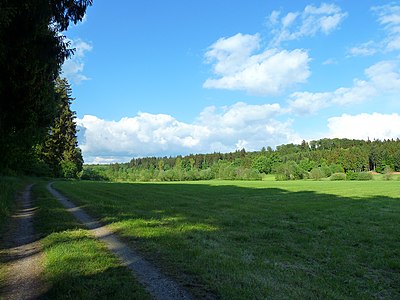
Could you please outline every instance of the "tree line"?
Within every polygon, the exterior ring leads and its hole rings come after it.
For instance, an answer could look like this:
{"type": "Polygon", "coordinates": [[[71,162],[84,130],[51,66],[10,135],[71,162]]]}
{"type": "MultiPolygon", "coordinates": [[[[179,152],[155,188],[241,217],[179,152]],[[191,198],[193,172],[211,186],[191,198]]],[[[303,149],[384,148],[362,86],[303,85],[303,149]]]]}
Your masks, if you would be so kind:
{"type": "Polygon", "coordinates": [[[380,140],[330,139],[321,139],[309,142],[304,141],[299,144],[288,144],[277,146],[274,151],[271,147],[263,148],[259,151],[248,152],[244,149],[229,153],[191,154],[186,156],[166,157],[154,157],[134,158],[128,163],[118,163],[107,165],[94,165],[86,167],[82,174],[82,179],[88,179],[99,180],[103,179],[112,180],[146,181],[154,180],[161,181],[222,179],[261,180],[263,174],[275,174],[278,180],[305,179],[305,178],[318,179],[329,177],[333,180],[356,179],[361,180],[372,179],[371,171],[381,173],[393,171],[400,171],[400,140],[380,140]]]}
{"type": "Polygon", "coordinates": [[[60,78],[62,63],[73,54],[74,49],[70,49],[70,44],[63,34],[68,28],[71,23],[76,23],[82,20],[88,6],[92,4],[92,0],[0,0],[0,161],[0,173],[5,174],[17,174],[24,173],[41,175],[74,177],[81,170],[83,161],[80,152],[77,148],[76,135],[75,114],[70,108],[72,99],[70,86],[66,80],[60,78]]]}

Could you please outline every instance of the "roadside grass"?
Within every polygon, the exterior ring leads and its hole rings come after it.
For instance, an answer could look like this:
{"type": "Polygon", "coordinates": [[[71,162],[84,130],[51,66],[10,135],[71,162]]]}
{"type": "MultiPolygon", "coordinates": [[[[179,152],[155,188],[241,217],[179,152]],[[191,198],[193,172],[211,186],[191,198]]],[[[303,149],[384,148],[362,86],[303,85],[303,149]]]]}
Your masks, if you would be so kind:
{"type": "Polygon", "coordinates": [[[120,265],[118,259],[109,253],[105,245],[99,242],[72,217],[47,191],[44,182],[34,185],[33,190],[38,208],[34,224],[37,233],[41,235],[45,259],[44,264],[44,279],[50,290],[44,295],[44,299],[149,299],[149,295],[126,268],[120,265]]]}
{"type": "Polygon", "coordinates": [[[25,182],[25,180],[21,178],[15,177],[6,177],[0,176],[0,234],[6,221],[10,216],[12,212],[15,207],[15,199],[17,192],[22,190],[25,182]]]}
{"type": "Polygon", "coordinates": [[[195,295],[202,290],[208,290],[225,299],[257,299],[264,298],[285,299],[289,298],[306,299],[334,298],[345,299],[400,298],[400,198],[400,187],[396,181],[342,182],[320,181],[294,181],[290,182],[262,181],[254,182],[224,181],[164,183],[117,183],[77,182],[56,182],[55,187],[112,228],[116,232],[141,251],[148,258],[161,265],[164,271],[187,284],[195,295]]]}

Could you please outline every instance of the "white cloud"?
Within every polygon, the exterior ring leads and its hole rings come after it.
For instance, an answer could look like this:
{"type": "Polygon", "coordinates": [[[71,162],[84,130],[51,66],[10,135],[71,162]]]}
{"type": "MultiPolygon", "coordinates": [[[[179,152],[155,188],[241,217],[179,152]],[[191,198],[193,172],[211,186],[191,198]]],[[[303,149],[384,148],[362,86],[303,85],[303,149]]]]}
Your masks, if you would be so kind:
{"type": "Polygon", "coordinates": [[[324,108],[329,106],[329,102],[331,97],[331,93],[322,93],[300,92],[295,92],[290,95],[288,100],[289,106],[289,111],[299,115],[307,115],[312,114],[324,108]]]}
{"type": "Polygon", "coordinates": [[[349,50],[349,54],[352,56],[371,56],[375,54],[379,51],[380,51],[380,45],[376,43],[373,41],[368,41],[357,46],[353,47],[349,50]]]}
{"type": "Polygon", "coordinates": [[[257,150],[266,145],[274,146],[283,143],[300,141],[299,137],[292,131],[290,119],[283,122],[276,119],[283,111],[279,104],[251,105],[243,103],[237,103],[233,105],[221,108],[213,107],[208,107],[203,110],[195,122],[191,123],[181,122],[169,115],[141,113],[134,117],[122,119],[118,121],[107,121],[94,116],[86,115],[81,119],[76,120],[81,131],[79,135],[79,141],[86,163],[105,161],[119,161],[123,158],[157,155],[172,155],[194,153],[207,153],[215,151],[227,152],[246,147],[247,150],[257,150]]]}
{"type": "Polygon", "coordinates": [[[400,74],[399,63],[395,61],[382,61],[373,65],[365,70],[365,80],[355,79],[352,86],[347,88],[343,87],[339,88],[332,92],[322,92],[318,93],[306,92],[297,92],[290,95],[288,100],[289,106],[289,111],[302,115],[312,114],[324,108],[334,105],[345,105],[359,103],[372,99],[377,96],[382,96],[389,93],[400,92],[400,74]]]}
{"type": "Polygon", "coordinates": [[[309,65],[310,59],[308,53],[304,49],[286,50],[277,49],[283,41],[295,40],[307,36],[313,36],[319,33],[327,35],[337,28],[347,14],[336,5],[323,3],[319,7],[311,5],[306,6],[303,12],[290,12],[283,16],[280,11],[273,11],[267,18],[273,37],[267,48],[262,49],[260,33],[252,35],[239,33],[233,36],[221,38],[211,45],[205,54],[206,62],[212,64],[212,70],[216,78],[209,78],[204,82],[203,87],[210,88],[247,91],[252,94],[261,95],[276,95],[297,84],[306,82],[310,74],[309,65]]]}
{"type": "Polygon", "coordinates": [[[372,7],[372,11],[376,13],[378,20],[379,24],[383,27],[384,31],[385,37],[378,41],[369,41],[360,45],[353,47],[349,50],[349,54],[353,56],[370,56],[380,52],[388,52],[393,51],[400,50],[400,6],[394,5],[384,5],[380,6],[372,7]]]}
{"type": "Polygon", "coordinates": [[[207,62],[213,64],[213,71],[218,78],[214,79],[210,78],[204,82],[203,87],[234,90],[243,90],[253,94],[264,95],[274,95],[295,84],[305,82],[310,75],[309,66],[309,57],[306,51],[298,49],[291,51],[283,50],[269,49],[256,53],[254,52],[260,48],[260,37],[258,34],[252,35],[244,35],[239,33],[232,37],[220,39],[212,45],[205,55],[207,62]]]}
{"type": "Polygon", "coordinates": [[[400,49],[400,6],[394,5],[385,5],[383,6],[374,7],[373,9],[378,15],[378,19],[379,23],[383,26],[387,34],[387,36],[384,42],[386,50],[391,51],[400,49]]]}
{"type": "Polygon", "coordinates": [[[268,24],[272,29],[273,38],[270,43],[271,46],[275,47],[286,41],[296,40],[303,37],[312,36],[316,35],[318,33],[329,34],[336,29],[347,15],[347,13],[342,11],[340,7],[334,4],[329,4],[323,3],[318,7],[311,5],[306,6],[303,11],[291,12],[281,17],[280,23],[279,20],[281,13],[277,11],[273,11],[269,17],[268,16],[269,24],[268,24]]]}
{"type": "Polygon", "coordinates": [[[373,114],[361,113],[363,114],[353,115],[344,114],[341,116],[328,119],[329,137],[357,139],[391,139],[395,139],[400,137],[400,115],[396,113],[390,114],[371,113],[373,114]]]}
{"type": "Polygon", "coordinates": [[[338,63],[332,58],[330,58],[326,60],[321,64],[326,65],[332,65],[338,63]]]}
{"type": "Polygon", "coordinates": [[[64,76],[68,78],[69,81],[78,84],[85,80],[89,80],[89,78],[83,74],[84,66],[84,60],[86,53],[91,51],[93,49],[92,45],[80,39],[70,40],[71,44],[71,48],[75,49],[74,55],[70,58],[65,61],[62,67],[62,72],[64,76]]]}

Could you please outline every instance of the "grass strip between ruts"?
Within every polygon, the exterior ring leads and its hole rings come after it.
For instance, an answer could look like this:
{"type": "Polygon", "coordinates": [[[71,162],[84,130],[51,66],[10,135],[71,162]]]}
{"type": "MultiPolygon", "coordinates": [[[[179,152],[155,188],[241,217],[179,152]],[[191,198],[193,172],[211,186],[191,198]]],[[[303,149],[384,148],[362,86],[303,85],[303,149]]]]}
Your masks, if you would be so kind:
{"type": "Polygon", "coordinates": [[[38,209],[35,224],[36,231],[41,235],[45,259],[44,264],[44,278],[50,288],[44,297],[52,299],[148,299],[149,295],[136,280],[128,269],[120,265],[118,259],[111,254],[104,245],[91,236],[89,232],[77,223],[71,214],[64,209],[48,192],[45,187],[45,183],[35,184],[33,189],[38,209]]]}

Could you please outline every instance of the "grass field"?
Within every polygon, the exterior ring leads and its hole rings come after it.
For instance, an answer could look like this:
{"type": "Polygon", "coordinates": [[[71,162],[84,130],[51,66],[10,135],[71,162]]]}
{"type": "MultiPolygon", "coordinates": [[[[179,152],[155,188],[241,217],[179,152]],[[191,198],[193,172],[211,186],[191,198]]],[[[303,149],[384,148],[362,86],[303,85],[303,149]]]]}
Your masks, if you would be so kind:
{"type": "Polygon", "coordinates": [[[33,191],[38,209],[35,225],[36,232],[41,235],[45,260],[44,265],[44,279],[49,287],[49,292],[43,297],[53,299],[149,299],[148,294],[135,280],[129,270],[121,266],[116,258],[110,254],[104,245],[99,242],[77,223],[71,214],[63,209],[60,203],[49,194],[45,187],[45,182],[35,184],[33,191]]]}
{"type": "Polygon", "coordinates": [[[210,181],[202,182],[144,184],[80,182],[56,182],[56,187],[104,222],[145,254],[149,258],[162,265],[163,269],[191,287],[195,295],[214,294],[226,299],[267,298],[334,298],[338,299],[353,298],[365,299],[378,298],[400,298],[400,198],[400,184],[395,181],[346,182],[314,181],[278,182],[272,181],[246,182],[210,181]]]}

